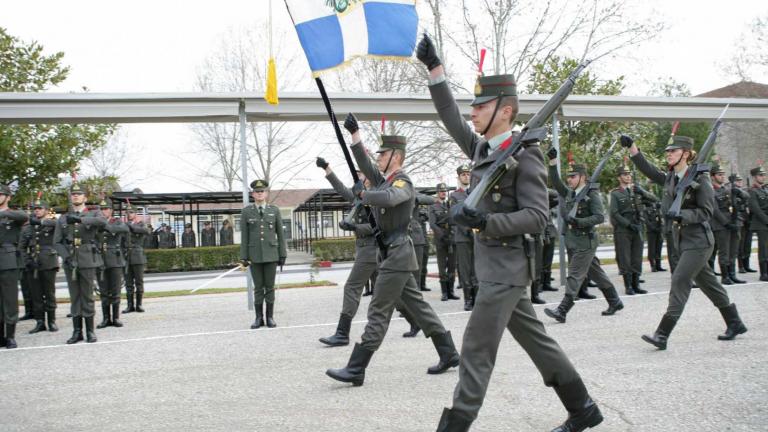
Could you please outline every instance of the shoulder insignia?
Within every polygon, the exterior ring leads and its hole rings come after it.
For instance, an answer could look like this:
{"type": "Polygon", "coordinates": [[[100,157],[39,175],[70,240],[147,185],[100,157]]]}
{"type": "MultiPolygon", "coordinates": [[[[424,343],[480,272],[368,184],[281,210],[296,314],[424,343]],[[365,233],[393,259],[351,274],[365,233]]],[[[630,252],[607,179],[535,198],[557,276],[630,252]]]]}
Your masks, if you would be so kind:
{"type": "Polygon", "coordinates": [[[397,179],[391,184],[395,187],[399,188],[403,188],[407,183],[404,179],[397,179]]]}

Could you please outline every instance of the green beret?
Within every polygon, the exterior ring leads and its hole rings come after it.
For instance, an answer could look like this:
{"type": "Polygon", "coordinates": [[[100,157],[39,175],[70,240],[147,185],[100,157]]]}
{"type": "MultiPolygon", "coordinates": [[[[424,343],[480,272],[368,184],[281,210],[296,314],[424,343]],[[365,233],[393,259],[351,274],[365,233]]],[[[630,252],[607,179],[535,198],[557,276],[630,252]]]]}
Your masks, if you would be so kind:
{"type": "Polygon", "coordinates": [[[467,164],[462,164],[456,169],[457,174],[461,174],[467,172],[467,173],[472,171],[469,165],[467,164]]]}
{"type": "Polygon", "coordinates": [[[474,92],[475,99],[469,104],[473,106],[482,104],[504,96],[517,96],[516,87],[516,82],[514,76],[510,74],[499,75],[479,76],[476,82],[474,92]]]}
{"type": "Polygon", "coordinates": [[[380,147],[377,151],[377,153],[381,153],[390,150],[401,150],[405,151],[405,148],[407,143],[407,139],[405,136],[395,135],[381,135],[381,143],[380,147]]]}
{"type": "Polygon", "coordinates": [[[567,176],[580,175],[586,175],[587,173],[586,166],[582,164],[574,164],[570,169],[568,173],[567,172],[567,176]]]}
{"type": "Polygon", "coordinates": [[[264,191],[269,185],[267,181],[261,179],[257,179],[250,183],[250,186],[253,191],[264,191]]]}
{"type": "Polygon", "coordinates": [[[693,149],[694,141],[692,138],[684,136],[673,136],[670,140],[664,151],[678,149],[689,150],[693,149]]]}

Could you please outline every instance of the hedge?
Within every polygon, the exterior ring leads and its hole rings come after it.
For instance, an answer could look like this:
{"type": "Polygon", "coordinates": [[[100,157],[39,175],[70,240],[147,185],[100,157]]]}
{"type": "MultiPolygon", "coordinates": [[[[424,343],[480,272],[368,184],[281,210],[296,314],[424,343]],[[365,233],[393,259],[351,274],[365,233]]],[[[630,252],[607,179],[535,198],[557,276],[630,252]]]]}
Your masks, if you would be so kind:
{"type": "Polygon", "coordinates": [[[164,272],[187,271],[221,269],[234,267],[239,260],[240,245],[231,245],[229,246],[165,249],[149,249],[145,250],[148,262],[146,268],[146,272],[164,272]]]}

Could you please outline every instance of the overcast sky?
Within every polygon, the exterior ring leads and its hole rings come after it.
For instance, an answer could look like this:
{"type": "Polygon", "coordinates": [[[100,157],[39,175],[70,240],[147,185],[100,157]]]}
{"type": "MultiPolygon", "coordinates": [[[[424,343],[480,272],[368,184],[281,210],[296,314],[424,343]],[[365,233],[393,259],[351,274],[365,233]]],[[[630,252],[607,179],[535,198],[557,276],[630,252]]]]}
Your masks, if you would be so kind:
{"type": "MultiPolygon", "coordinates": [[[[264,22],[268,0],[175,1],[171,0],[118,2],[98,0],[38,0],[33,2],[4,1],[0,15],[0,26],[26,41],[35,40],[44,45],[48,52],[61,51],[65,53],[64,62],[72,68],[68,80],[51,91],[80,91],[85,86],[92,92],[160,92],[191,91],[196,69],[230,27],[257,25],[264,22]]],[[[730,84],[735,80],[722,72],[722,65],[728,61],[736,40],[756,16],[766,13],[765,1],[747,0],[733,2],[684,0],[668,1],[647,0],[636,2],[649,14],[657,14],[668,27],[657,39],[636,49],[630,59],[614,59],[600,67],[604,73],[627,75],[627,95],[645,95],[653,81],[662,76],[669,76],[688,85],[694,95],[730,84]]],[[[201,182],[187,174],[189,170],[181,160],[201,160],[189,154],[193,137],[187,125],[166,124],[162,125],[125,125],[121,138],[129,144],[135,154],[135,173],[128,177],[146,192],[171,192],[202,190],[201,182]],[[161,159],[164,167],[177,167],[155,172],[161,159]]],[[[275,31],[292,31],[291,22],[281,1],[274,0],[275,31]]],[[[307,85],[298,90],[312,90],[312,82],[308,80],[307,85]]],[[[753,77],[757,82],[768,82],[768,77],[753,77]]]]}

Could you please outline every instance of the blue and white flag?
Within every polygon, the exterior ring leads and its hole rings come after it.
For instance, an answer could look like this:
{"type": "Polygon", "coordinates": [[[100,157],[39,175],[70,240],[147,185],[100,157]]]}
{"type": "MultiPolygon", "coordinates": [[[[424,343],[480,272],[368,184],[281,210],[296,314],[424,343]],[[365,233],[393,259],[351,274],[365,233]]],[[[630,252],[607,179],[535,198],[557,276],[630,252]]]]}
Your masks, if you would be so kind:
{"type": "Polygon", "coordinates": [[[314,76],[344,64],[357,57],[410,57],[415,47],[417,35],[418,17],[415,6],[415,0],[284,0],[293,20],[302,46],[314,76]]]}

